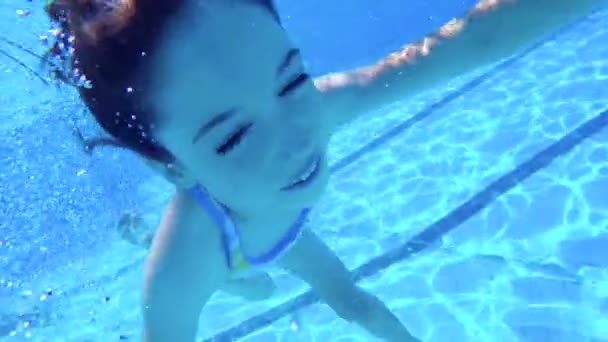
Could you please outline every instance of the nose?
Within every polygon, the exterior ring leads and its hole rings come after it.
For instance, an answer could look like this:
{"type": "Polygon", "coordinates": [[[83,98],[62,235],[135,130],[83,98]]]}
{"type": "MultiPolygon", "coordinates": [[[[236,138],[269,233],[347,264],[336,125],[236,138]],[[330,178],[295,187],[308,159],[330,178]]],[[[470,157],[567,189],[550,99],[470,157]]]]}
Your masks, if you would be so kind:
{"type": "Polygon", "coordinates": [[[294,125],[288,129],[283,130],[283,132],[280,147],[280,154],[283,160],[298,159],[304,157],[312,150],[313,142],[313,135],[310,128],[303,125],[294,125]]]}

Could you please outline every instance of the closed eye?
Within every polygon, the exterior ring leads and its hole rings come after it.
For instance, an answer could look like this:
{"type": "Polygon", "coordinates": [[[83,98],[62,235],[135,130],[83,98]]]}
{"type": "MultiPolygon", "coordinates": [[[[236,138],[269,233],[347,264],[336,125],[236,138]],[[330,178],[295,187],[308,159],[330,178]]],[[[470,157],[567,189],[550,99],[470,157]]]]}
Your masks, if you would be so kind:
{"type": "Polygon", "coordinates": [[[249,123],[242,125],[234,131],[229,135],[225,142],[219,145],[215,149],[217,154],[224,155],[234,149],[242,140],[251,127],[252,127],[253,123],[249,123]]]}
{"type": "Polygon", "coordinates": [[[295,90],[305,83],[310,77],[307,73],[303,73],[301,74],[300,74],[294,79],[281,89],[278,94],[279,97],[283,97],[288,95],[295,90]]]}

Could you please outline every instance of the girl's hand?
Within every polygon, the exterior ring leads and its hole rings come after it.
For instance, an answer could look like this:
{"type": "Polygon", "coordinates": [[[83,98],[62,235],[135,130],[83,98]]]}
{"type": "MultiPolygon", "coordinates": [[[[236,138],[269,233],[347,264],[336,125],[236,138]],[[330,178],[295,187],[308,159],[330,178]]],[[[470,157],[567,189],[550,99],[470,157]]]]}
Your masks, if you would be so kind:
{"type": "Polygon", "coordinates": [[[117,231],[122,238],[135,245],[147,248],[150,246],[153,236],[152,230],[147,227],[141,215],[131,212],[127,212],[122,215],[117,225],[117,231]]]}

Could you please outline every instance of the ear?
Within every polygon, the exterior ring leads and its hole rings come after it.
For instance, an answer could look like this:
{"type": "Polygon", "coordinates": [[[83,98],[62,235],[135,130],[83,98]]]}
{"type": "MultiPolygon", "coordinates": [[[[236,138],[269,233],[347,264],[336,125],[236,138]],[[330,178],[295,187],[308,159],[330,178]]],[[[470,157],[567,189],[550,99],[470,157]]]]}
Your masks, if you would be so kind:
{"type": "Polygon", "coordinates": [[[182,167],[181,168],[179,164],[173,163],[168,164],[164,165],[162,174],[168,179],[172,181],[178,181],[184,177],[184,171],[182,167]]]}
{"type": "Polygon", "coordinates": [[[179,187],[184,188],[193,186],[196,182],[189,174],[183,165],[178,162],[174,162],[176,163],[172,163],[164,165],[164,170],[163,174],[167,180],[179,187]]]}
{"type": "Polygon", "coordinates": [[[189,173],[183,165],[177,161],[167,164],[163,164],[151,161],[146,161],[147,164],[156,171],[163,175],[168,181],[181,188],[185,188],[193,186],[197,182],[189,173]]]}

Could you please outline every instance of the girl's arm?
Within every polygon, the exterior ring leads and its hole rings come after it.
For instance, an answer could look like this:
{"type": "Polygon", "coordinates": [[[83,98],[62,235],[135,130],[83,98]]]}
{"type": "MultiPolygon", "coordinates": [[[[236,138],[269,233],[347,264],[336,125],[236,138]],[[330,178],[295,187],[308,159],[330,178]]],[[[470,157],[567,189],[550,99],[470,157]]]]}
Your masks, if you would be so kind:
{"type": "Polygon", "coordinates": [[[144,342],[194,341],[197,331],[200,312],[208,299],[222,284],[227,277],[228,272],[220,247],[220,237],[217,229],[203,229],[212,223],[204,213],[200,214],[200,208],[195,205],[187,194],[177,194],[168,207],[155,236],[145,265],[143,294],[144,342]]]}
{"type": "Polygon", "coordinates": [[[590,14],[595,9],[608,4],[608,0],[482,0],[464,16],[450,21],[433,33],[414,43],[405,46],[376,63],[349,71],[330,74],[315,80],[316,86],[325,94],[337,124],[347,123],[360,115],[379,108],[389,103],[414,95],[448,80],[471,71],[478,67],[494,62],[514,54],[562,26],[590,14]]]}
{"type": "Polygon", "coordinates": [[[342,318],[350,322],[354,322],[366,329],[372,334],[387,341],[393,342],[415,342],[419,341],[409,333],[407,329],[391,311],[378,298],[358,287],[355,283],[350,272],[329,247],[312,232],[305,229],[302,235],[280,261],[280,265],[309,284],[317,295],[326,303],[342,318]]]}

